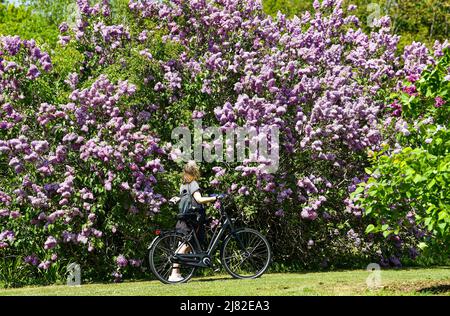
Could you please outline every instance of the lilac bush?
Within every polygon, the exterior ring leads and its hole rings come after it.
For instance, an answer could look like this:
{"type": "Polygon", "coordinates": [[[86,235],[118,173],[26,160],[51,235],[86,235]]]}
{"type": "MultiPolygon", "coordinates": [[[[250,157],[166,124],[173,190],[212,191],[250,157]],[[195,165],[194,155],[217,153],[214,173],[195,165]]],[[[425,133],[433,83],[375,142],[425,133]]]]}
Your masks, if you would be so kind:
{"type": "Polygon", "coordinates": [[[280,167],[275,174],[266,173],[264,161],[223,164],[203,164],[204,177],[215,190],[227,191],[235,196],[237,216],[245,223],[265,231],[274,247],[276,258],[308,267],[355,264],[354,258],[381,257],[382,248],[374,236],[364,236],[365,223],[360,210],[347,198],[354,187],[366,177],[367,151],[380,149],[387,94],[401,88],[398,79],[407,76],[413,79],[435,59],[423,45],[413,42],[400,57],[396,52],[399,37],[391,33],[389,17],[379,19],[373,32],[365,35],[357,18],[342,8],[342,1],[314,1],[314,11],[289,19],[280,13],[275,19],[264,14],[259,0],[215,0],[129,1],[126,23],[116,24],[108,1],[77,0],[81,16],[72,28],[64,22],[60,27],[60,43],[73,67],[69,73],[60,70],[64,65],[53,63],[49,54],[40,50],[33,41],[24,41],[17,37],[0,37],[0,224],[0,253],[19,257],[31,275],[47,270],[48,275],[64,275],[65,265],[72,262],[81,264],[84,276],[121,280],[123,275],[143,268],[146,247],[151,238],[150,227],[169,222],[164,214],[174,214],[165,200],[177,192],[179,168],[171,151],[171,130],[178,126],[192,126],[192,119],[201,117],[205,125],[218,125],[224,130],[238,126],[250,128],[277,127],[281,130],[280,167]]]}
{"type": "MultiPolygon", "coordinates": [[[[37,268],[47,270],[53,266],[55,270],[66,268],[61,264],[79,260],[86,265],[86,258],[105,255],[105,249],[119,233],[113,225],[136,224],[125,228],[115,246],[119,246],[121,238],[130,243],[125,234],[138,235],[133,229],[139,229],[136,223],[150,218],[159,211],[166,199],[154,190],[158,174],[164,171],[160,159],[164,153],[159,144],[160,140],[143,120],[136,120],[137,114],[127,105],[127,101],[136,91],[136,86],[125,80],[112,81],[105,75],[87,79],[83,88],[80,81],[90,65],[82,63],[79,71],[64,79],[69,88],[60,102],[52,102],[34,91],[42,74],[52,71],[52,65],[49,55],[39,49],[33,41],[23,41],[16,37],[0,37],[1,65],[0,71],[2,100],[1,116],[1,161],[3,168],[1,185],[2,225],[1,246],[14,255],[23,256],[25,265],[40,262],[37,268]],[[27,245],[21,242],[14,244],[15,234],[33,242],[27,245]],[[62,253],[60,262],[56,262],[58,257],[54,251],[62,253]]],[[[88,31],[101,32],[104,41],[116,40],[123,35],[118,28],[94,24],[88,31]]],[[[79,25],[88,30],[86,19],[95,13],[95,7],[84,16],[79,25]]],[[[80,45],[86,44],[83,34],[78,31],[80,45]]],[[[108,6],[105,2],[102,13],[106,15],[108,6]]],[[[85,45],[87,59],[92,57],[85,45]]],[[[55,73],[41,80],[51,80],[55,73]]],[[[81,9],[85,8],[86,2],[80,2],[81,9]]],[[[110,49],[104,56],[111,56],[110,49]]],[[[60,31],[68,31],[65,26],[60,31]]]]}
{"type": "Polygon", "coordinates": [[[271,227],[266,232],[276,243],[277,250],[310,266],[312,260],[340,261],[338,258],[328,258],[340,253],[373,253],[373,240],[368,240],[366,244],[345,243],[352,227],[362,233],[363,223],[361,210],[355,210],[348,199],[349,188],[353,180],[365,177],[366,150],[378,150],[382,139],[380,131],[386,96],[396,87],[398,79],[405,75],[418,74],[433,59],[423,45],[416,43],[408,47],[402,57],[395,55],[399,37],[391,34],[389,18],[384,17],[375,22],[377,29],[369,34],[362,33],[357,17],[347,14],[340,1],[314,1],[315,11],[290,20],[279,14],[275,20],[262,14],[260,1],[174,1],[160,3],[153,1],[130,1],[130,7],[141,19],[150,19],[166,27],[168,32],[163,39],[177,43],[184,48],[179,61],[183,68],[183,76],[190,79],[182,89],[201,91],[202,97],[191,111],[204,113],[203,120],[213,124],[219,123],[222,128],[276,126],[282,131],[281,165],[276,175],[264,172],[264,162],[259,164],[248,161],[228,168],[226,174],[216,173],[210,183],[237,196],[237,205],[243,216],[262,227],[271,227]],[[315,241],[315,251],[308,247],[309,237],[315,241]]]}

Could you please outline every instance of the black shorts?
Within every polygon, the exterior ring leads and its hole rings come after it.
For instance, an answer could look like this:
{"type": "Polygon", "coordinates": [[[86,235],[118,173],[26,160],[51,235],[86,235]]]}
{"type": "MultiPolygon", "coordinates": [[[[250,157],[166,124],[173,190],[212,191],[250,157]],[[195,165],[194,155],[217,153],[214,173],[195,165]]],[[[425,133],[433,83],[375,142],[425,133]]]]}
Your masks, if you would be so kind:
{"type": "Polygon", "coordinates": [[[195,222],[190,221],[189,223],[182,219],[178,220],[175,227],[176,231],[181,233],[186,234],[190,233],[194,228],[199,241],[203,246],[206,238],[205,219],[206,217],[205,210],[201,210],[199,213],[201,214],[199,221],[195,222]]]}
{"type": "Polygon", "coordinates": [[[175,228],[177,231],[178,232],[185,234],[187,234],[191,232],[192,230],[192,225],[188,225],[185,220],[178,220],[175,228]]]}

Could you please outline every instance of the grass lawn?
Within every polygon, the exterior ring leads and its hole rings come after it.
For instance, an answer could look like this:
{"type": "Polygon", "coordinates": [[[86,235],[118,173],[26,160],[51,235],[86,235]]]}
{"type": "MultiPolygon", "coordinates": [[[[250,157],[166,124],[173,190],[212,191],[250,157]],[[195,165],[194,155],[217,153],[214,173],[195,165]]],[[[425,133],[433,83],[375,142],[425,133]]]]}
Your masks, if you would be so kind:
{"type": "Polygon", "coordinates": [[[373,290],[368,289],[366,282],[369,272],[361,270],[330,272],[286,273],[265,274],[261,278],[253,280],[236,280],[226,275],[219,275],[211,277],[194,278],[186,284],[170,285],[165,285],[157,281],[133,281],[116,284],[85,284],[78,287],[70,287],[62,285],[39,287],[29,287],[14,289],[0,289],[0,296],[7,295],[150,295],[154,296],[165,295],[193,295],[243,296],[300,295],[445,295],[450,296],[450,267],[436,267],[438,268],[422,269],[381,270],[381,288],[373,290]]]}

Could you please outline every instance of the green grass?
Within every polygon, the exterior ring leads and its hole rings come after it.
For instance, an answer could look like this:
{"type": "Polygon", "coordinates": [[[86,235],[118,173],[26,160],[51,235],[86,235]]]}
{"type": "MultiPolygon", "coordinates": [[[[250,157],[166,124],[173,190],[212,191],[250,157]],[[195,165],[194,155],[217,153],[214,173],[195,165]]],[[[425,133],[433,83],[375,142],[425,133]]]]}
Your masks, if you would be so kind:
{"type": "Polygon", "coordinates": [[[250,280],[236,280],[224,275],[219,275],[211,277],[194,278],[186,284],[170,285],[165,285],[157,281],[144,281],[126,282],[118,284],[84,284],[78,287],[70,287],[62,285],[39,287],[29,287],[14,289],[0,289],[0,296],[7,295],[148,295],[156,296],[163,295],[193,295],[243,296],[300,295],[450,295],[450,267],[438,267],[440,268],[420,269],[381,270],[381,288],[374,290],[368,289],[366,282],[369,272],[361,270],[329,272],[289,273],[284,274],[278,273],[263,275],[260,279],[250,280]]]}

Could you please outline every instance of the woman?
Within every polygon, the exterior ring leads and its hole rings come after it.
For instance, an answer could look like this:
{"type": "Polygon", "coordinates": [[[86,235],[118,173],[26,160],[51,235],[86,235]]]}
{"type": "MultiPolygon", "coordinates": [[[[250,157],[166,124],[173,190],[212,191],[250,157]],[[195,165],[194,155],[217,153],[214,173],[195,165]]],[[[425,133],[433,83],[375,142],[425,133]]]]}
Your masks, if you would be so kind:
{"type": "MultiPolygon", "coordinates": [[[[205,211],[203,204],[217,201],[217,197],[206,197],[202,196],[198,181],[200,177],[200,173],[199,168],[195,161],[190,161],[183,167],[182,184],[180,188],[180,196],[181,196],[187,193],[192,195],[192,206],[198,208],[203,219],[205,216],[205,211]]],[[[180,273],[179,264],[173,264],[172,275],[168,278],[170,282],[178,282],[184,279],[180,273]]],[[[176,229],[184,233],[190,233],[190,227],[184,220],[179,219],[176,225],[176,229]]],[[[200,224],[198,228],[197,235],[200,240],[204,239],[205,231],[204,225],[200,224]]],[[[178,253],[185,254],[190,250],[188,246],[184,245],[176,252],[178,253]]],[[[179,198],[174,198],[170,200],[176,203],[181,199],[179,198]]]]}

